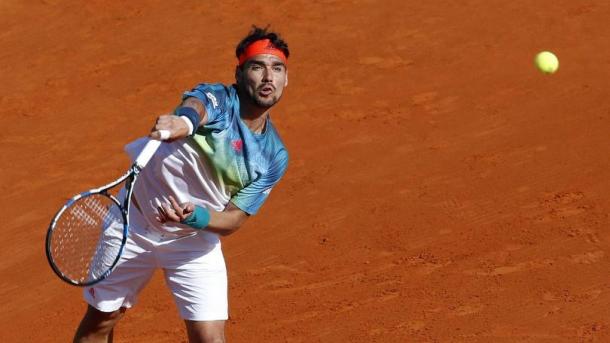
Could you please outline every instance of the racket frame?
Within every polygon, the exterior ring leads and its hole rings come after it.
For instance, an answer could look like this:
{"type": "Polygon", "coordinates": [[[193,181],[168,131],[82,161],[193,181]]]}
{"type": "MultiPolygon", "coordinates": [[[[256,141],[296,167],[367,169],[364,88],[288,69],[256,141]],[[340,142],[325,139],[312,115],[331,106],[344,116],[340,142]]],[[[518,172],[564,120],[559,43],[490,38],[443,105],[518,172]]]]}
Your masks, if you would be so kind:
{"type": "Polygon", "coordinates": [[[52,269],[59,278],[71,285],[83,287],[94,285],[108,277],[118,262],[122,254],[127,238],[129,226],[129,207],[131,203],[131,198],[133,190],[133,186],[142,167],[136,163],[122,176],[109,184],[76,195],[66,202],[53,218],[48,228],[45,243],[46,257],[52,269]],[[80,199],[95,194],[100,194],[108,197],[118,206],[123,217],[123,228],[121,244],[117,255],[112,264],[100,277],[84,282],[74,280],[62,272],[56,265],[53,258],[51,250],[51,244],[55,227],[59,219],[66,209],[67,209],[80,199]],[[127,180],[125,184],[126,193],[125,198],[122,203],[113,195],[108,191],[124,181],[127,180]]]}
{"type": "Polygon", "coordinates": [[[108,277],[117,264],[122,254],[127,238],[129,227],[129,210],[134,185],[139,174],[148,163],[161,144],[161,142],[170,138],[170,132],[167,130],[158,130],[161,140],[150,139],[146,144],[130,168],[124,175],[112,182],[104,186],[81,193],[73,197],[65,203],[63,207],[55,214],[48,228],[45,243],[45,248],[47,259],[53,271],[58,275],[60,279],[72,285],[84,287],[98,283],[108,277]],[[80,282],[72,279],[67,276],[55,265],[51,251],[51,241],[53,236],[53,232],[58,220],[65,210],[81,198],[94,194],[101,194],[108,197],[119,206],[123,219],[123,235],[121,245],[118,253],[110,268],[106,271],[98,278],[85,282],[80,282]],[[122,203],[108,191],[116,186],[127,179],[125,185],[126,193],[122,203]]]}

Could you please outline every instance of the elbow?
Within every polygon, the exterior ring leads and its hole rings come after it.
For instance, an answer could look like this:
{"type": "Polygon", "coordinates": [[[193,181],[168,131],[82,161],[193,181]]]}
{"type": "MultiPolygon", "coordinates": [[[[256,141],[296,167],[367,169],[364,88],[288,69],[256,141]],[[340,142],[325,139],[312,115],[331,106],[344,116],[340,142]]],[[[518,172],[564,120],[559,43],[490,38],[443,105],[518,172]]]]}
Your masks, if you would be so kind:
{"type": "Polygon", "coordinates": [[[224,230],[222,230],[219,232],[218,233],[222,236],[228,236],[236,232],[240,227],[240,225],[238,225],[224,230]]]}
{"type": "Polygon", "coordinates": [[[212,231],[222,236],[227,236],[232,234],[239,230],[239,229],[245,222],[248,217],[246,213],[240,210],[236,209],[230,209],[222,212],[214,212],[214,216],[212,216],[210,225],[207,227],[212,231]]]}
{"type": "Polygon", "coordinates": [[[231,229],[233,230],[224,230],[220,232],[218,232],[219,235],[225,237],[230,235],[234,233],[235,231],[236,233],[236,228],[235,230],[231,229]]]}
{"type": "Polygon", "coordinates": [[[233,230],[228,230],[220,232],[218,233],[222,236],[225,237],[230,235],[236,232],[238,230],[236,229],[231,229],[233,230]]]}

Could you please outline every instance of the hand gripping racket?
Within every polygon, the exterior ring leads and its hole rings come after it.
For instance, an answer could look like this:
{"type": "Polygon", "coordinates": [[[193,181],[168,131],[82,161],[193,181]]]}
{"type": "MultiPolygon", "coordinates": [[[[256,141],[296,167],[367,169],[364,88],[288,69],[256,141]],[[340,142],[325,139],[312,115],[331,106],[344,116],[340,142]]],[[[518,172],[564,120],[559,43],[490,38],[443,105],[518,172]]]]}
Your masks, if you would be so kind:
{"type": "MultiPolygon", "coordinates": [[[[139,174],[149,161],[160,145],[162,141],[151,139],[145,146],[128,171],[118,179],[104,186],[81,193],[71,198],[54,216],[49,226],[46,237],[46,255],[52,269],[63,281],[76,286],[87,286],[92,285],[106,278],[113,270],[120,258],[126,241],[129,228],[129,213],[133,186],[139,174]],[[108,192],[124,182],[124,186],[117,197],[108,192]]],[[[169,130],[160,130],[162,140],[169,138],[169,130]]]]}

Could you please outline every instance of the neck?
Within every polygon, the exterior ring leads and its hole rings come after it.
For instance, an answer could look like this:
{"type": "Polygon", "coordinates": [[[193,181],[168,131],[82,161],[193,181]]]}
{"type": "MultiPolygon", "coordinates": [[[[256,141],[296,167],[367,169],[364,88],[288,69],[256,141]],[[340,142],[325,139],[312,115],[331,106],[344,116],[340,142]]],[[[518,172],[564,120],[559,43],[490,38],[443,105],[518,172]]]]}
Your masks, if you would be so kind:
{"type": "Polygon", "coordinates": [[[264,132],[266,120],[269,114],[270,110],[269,108],[262,108],[258,106],[248,97],[243,95],[241,91],[238,91],[238,96],[240,100],[240,116],[242,120],[251,131],[255,133],[260,133],[264,132]]]}

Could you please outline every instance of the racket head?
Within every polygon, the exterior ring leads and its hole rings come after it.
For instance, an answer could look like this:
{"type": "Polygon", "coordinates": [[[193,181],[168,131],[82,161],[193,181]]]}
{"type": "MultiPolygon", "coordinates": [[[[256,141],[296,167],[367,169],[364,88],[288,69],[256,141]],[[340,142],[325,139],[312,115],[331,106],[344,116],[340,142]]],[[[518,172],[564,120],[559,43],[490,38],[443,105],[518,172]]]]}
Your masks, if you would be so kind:
{"type": "Polygon", "coordinates": [[[99,282],[106,278],[118,262],[127,238],[128,222],[127,213],[116,198],[112,195],[104,191],[91,191],[77,195],[68,201],[56,214],[49,225],[46,238],[46,253],[49,264],[53,270],[63,281],[76,286],[89,286],[99,282]]]}

